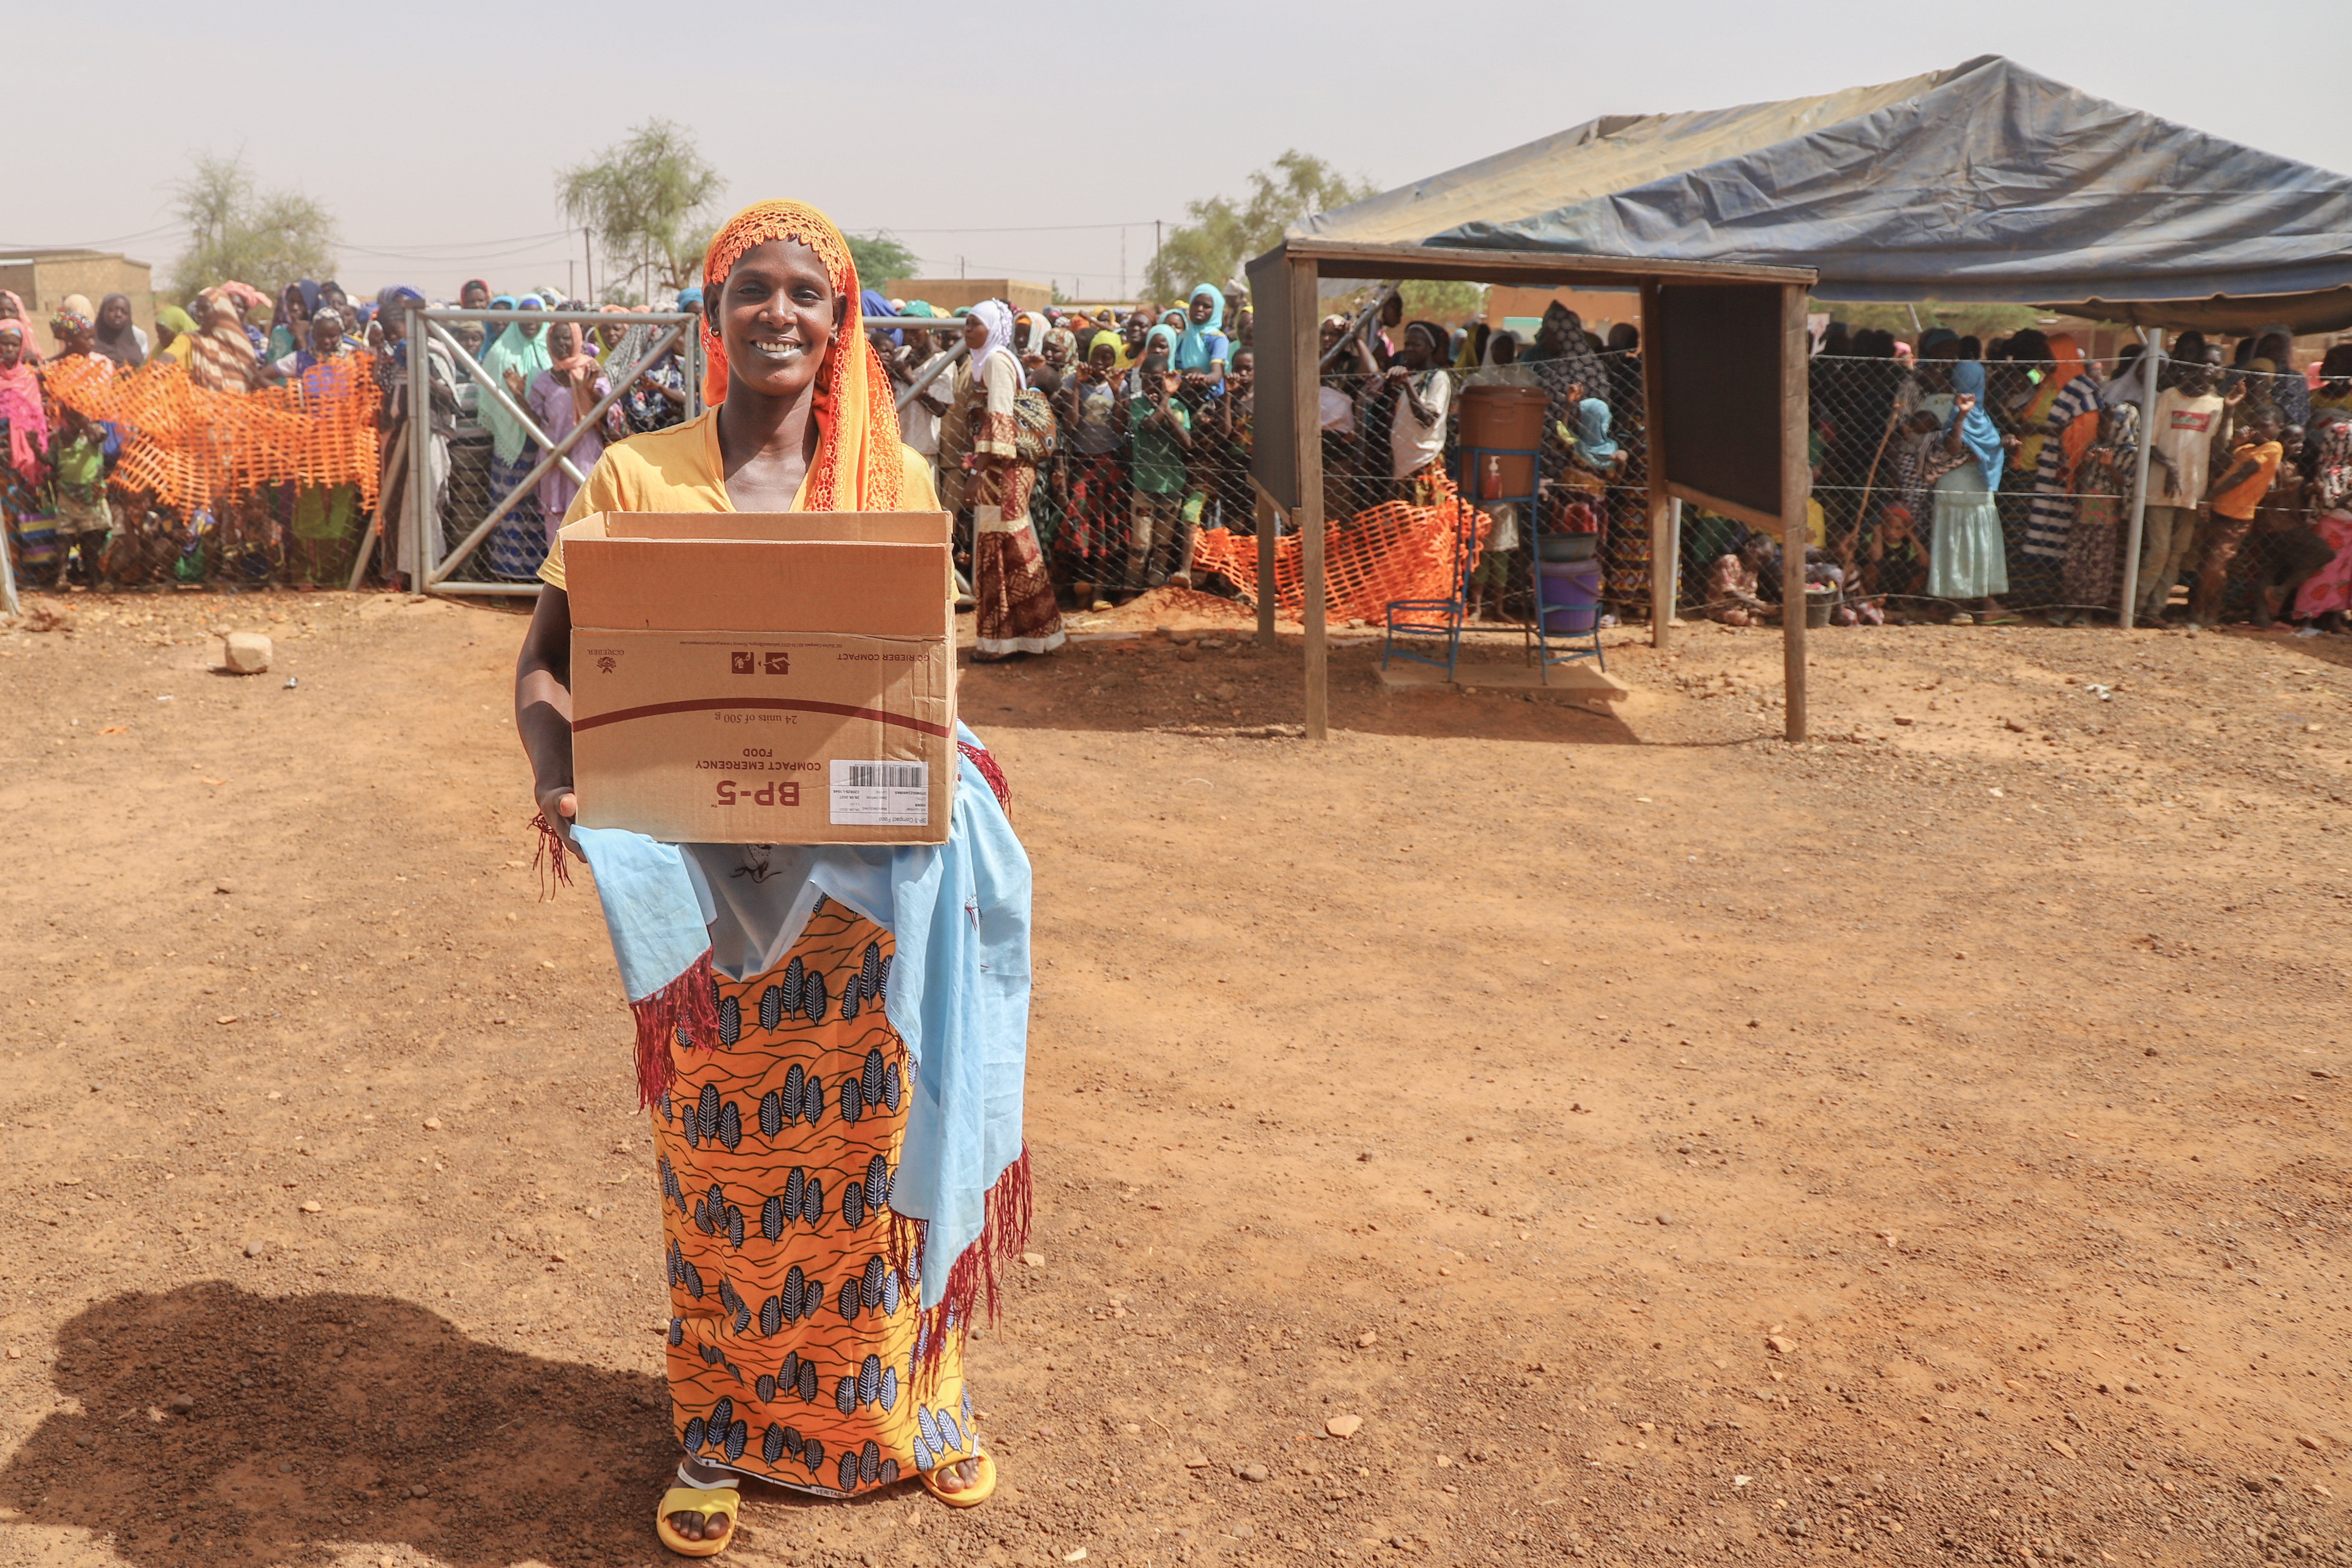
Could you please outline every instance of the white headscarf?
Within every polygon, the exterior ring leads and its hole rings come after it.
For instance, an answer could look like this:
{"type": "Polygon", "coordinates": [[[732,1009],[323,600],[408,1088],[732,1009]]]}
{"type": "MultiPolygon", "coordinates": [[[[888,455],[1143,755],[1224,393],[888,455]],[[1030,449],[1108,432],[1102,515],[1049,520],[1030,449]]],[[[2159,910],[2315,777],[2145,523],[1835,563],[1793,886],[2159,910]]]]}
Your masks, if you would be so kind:
{"type": "Polygon", "coordinates": [[[2130,366],[2107,380],[2101,389],[2100,401],[2105,406],[2141,405],[2146,398],[2147,383],[2143,379],[2152,369],[2159,374],[2171,356],[2161,352],[2145,349],[2130,366]]]}
{"type": "Polygon", "coordinates": [[[988,335],[983,347],[971,357],[971,374],[975,384],[982,384],[988,359],[1001,352],[1007,355],[1020,385],[1025,389],[1026,382],[1018,355],[1012,351],[1014,319],[1009,305],[998,300],[983,300],[971,308],[971,316],[984,325],[988,335]]]}

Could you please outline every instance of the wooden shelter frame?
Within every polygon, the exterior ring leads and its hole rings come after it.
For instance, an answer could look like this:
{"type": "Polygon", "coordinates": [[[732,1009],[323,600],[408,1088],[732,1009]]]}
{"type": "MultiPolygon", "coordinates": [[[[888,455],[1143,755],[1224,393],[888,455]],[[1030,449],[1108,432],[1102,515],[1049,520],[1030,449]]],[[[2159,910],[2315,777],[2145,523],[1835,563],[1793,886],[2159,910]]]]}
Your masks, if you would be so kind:
{"type": "MultiPolygon", "coordinates": [[[[1325,279],[1375,280],[1447,280],[1548,288],[1637,289],[1641,296],[1645,418],[1649,446],[1647,514],[1651,538],[1651,644],[1667,647],[1674,621],[1673,500],[1681,500],[1778,534],[1784,541],[1782,588],[1786,740],[1806,739],[1805,584],[1806,505],[1810,491],[1807,298],[1817,275],[1812,268],[1609,258],[1540,251],[1488,250],[1292,237],[1249,266],[1255,295],[1277,279],[1286,289],[1286,309],[1272,312],[1288,324],[1288,429],[1298,493],[1289,513],[1301,544],[1306,732],[1310,741],[1328,738],[1328,700],[1324,491],[1318,395],[1320,384],[1318,282],[1325,279]],[[1671,479],[1664,347],[1668,329],[1661,290],[1672,285],[1762,285],[1778,289],[1780,362],[1779,506],[1777,512],[1709,493],[1671,479]]],[[[1259,484],[1257,641],[1269,647],[1275,644],[1276,497],[1259,484]]],[[[1282,344],[1256,343],[1261,367],[1282,344]]]]}

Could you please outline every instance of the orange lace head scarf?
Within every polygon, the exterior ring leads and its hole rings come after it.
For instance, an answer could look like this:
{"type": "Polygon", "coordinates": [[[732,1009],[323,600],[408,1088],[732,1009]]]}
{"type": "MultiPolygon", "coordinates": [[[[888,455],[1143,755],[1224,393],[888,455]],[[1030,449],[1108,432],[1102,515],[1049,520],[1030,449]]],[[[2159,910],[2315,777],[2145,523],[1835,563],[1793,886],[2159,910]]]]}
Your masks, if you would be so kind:
{"type": "Polygon", "coordinates": [[[901,506],[904,473],[899,428],[889,379],[865,337],[860,305],[861,289],[853,259],[840,230],[820,211],[803,203],[767,200],[744,208],[724,226],[711,242],[705,260],[702,342],[708,363],[703,400],[714,408],[725,401],[730,374],[724,342],[711,323],[721,309],[724,286],[735,263],[751,248],[772,240],[793,240],[807,246],[823,262],[846,311],[820,371],[815,394],[821,444],[808,477],[804,505],[811,510],[888,510],[901,506]]]}

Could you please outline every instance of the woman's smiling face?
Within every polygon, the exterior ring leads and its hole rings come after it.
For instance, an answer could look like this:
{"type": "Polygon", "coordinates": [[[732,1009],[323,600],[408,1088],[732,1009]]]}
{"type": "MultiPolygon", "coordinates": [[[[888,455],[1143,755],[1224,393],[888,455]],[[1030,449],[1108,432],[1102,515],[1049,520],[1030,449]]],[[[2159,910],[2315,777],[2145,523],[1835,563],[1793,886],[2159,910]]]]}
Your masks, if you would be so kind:
{"type": "Polygon", "coordinates": [[[836,292],[824,262],[810,247],[797,241],[778,238],[755,246],[736,261],[719,296],[718,320],[731,377],[759,395],[794,397],[813,384],[845,312],[846,299],[836,292]]]}

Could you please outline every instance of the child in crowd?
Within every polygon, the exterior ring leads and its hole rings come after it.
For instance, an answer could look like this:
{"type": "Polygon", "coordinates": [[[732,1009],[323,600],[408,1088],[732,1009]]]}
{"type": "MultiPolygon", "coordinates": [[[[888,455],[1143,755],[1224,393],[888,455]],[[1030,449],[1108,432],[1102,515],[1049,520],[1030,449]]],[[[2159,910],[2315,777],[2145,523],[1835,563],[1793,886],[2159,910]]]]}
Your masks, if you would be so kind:
{"type": "Polygon", "coordinates": [[[1099,591],[1111,572],[1118,541],[1120,493],[1126,480],[1126,465],[1121,461],[1122,422],[1119,416],[1119,344],[1115,333],[1099,330],[1088,341],[1086,354],[1065,381],[1055,403],[1055,414],[1065,432],[1065,459],[1060,477],[1066,523],[1058,544],[1062,554],[1070,563],[1076,605],[1098,611],[1112,607],[1099,591]]]}
{"type": "Polygon", "coordinates": [[[105,550],[113,524],[106,480],[120,455],[120,441],[111,425],[63,407],[50,451],[58,553],[57,587],[64,588],[76,561],[83,584],[96,588],[103,584],[105,550]]]}
{"type": "Polygon", "coordinates": [[[2204,548],[2188,613],[2190,626],[2203,627],[2219,620],[2230,566],[2252,529],[2256,510],[2269,491],[2284,454],[2279,418],[2272,405],[2257,404],[2244,440],[2232,451],[2231,468],[2212,484],[2210,518],[2203,531],[2204,548]]]}
{"type": "Polygon", "coordinates": [[[1190,588],[1191,539],[1182,523],[1187,484],[1186,459],[1193,447],[1191,416],[1176,393],[1181,378],[1169,368],[1170,332],[1155,328],[1146,343],[1128,408],[1133,455],[1126,591],[1131,597],[1152,586],[1150,562],[1156,544],[1166,545],[1170,564],[1164,581],[1190,588]]]}
{"type": "Polygon", "coordinates": [[[1768,569],[1777,568],[1778,552],[1768,534],[1751,532],[1734,552],[1719,557],[1709,572],[1706,612],[1709,617],[1728,626],[1775,626],[1780,620],[1780,606],[1767,602],[1759,593],[1768,569]]]}

